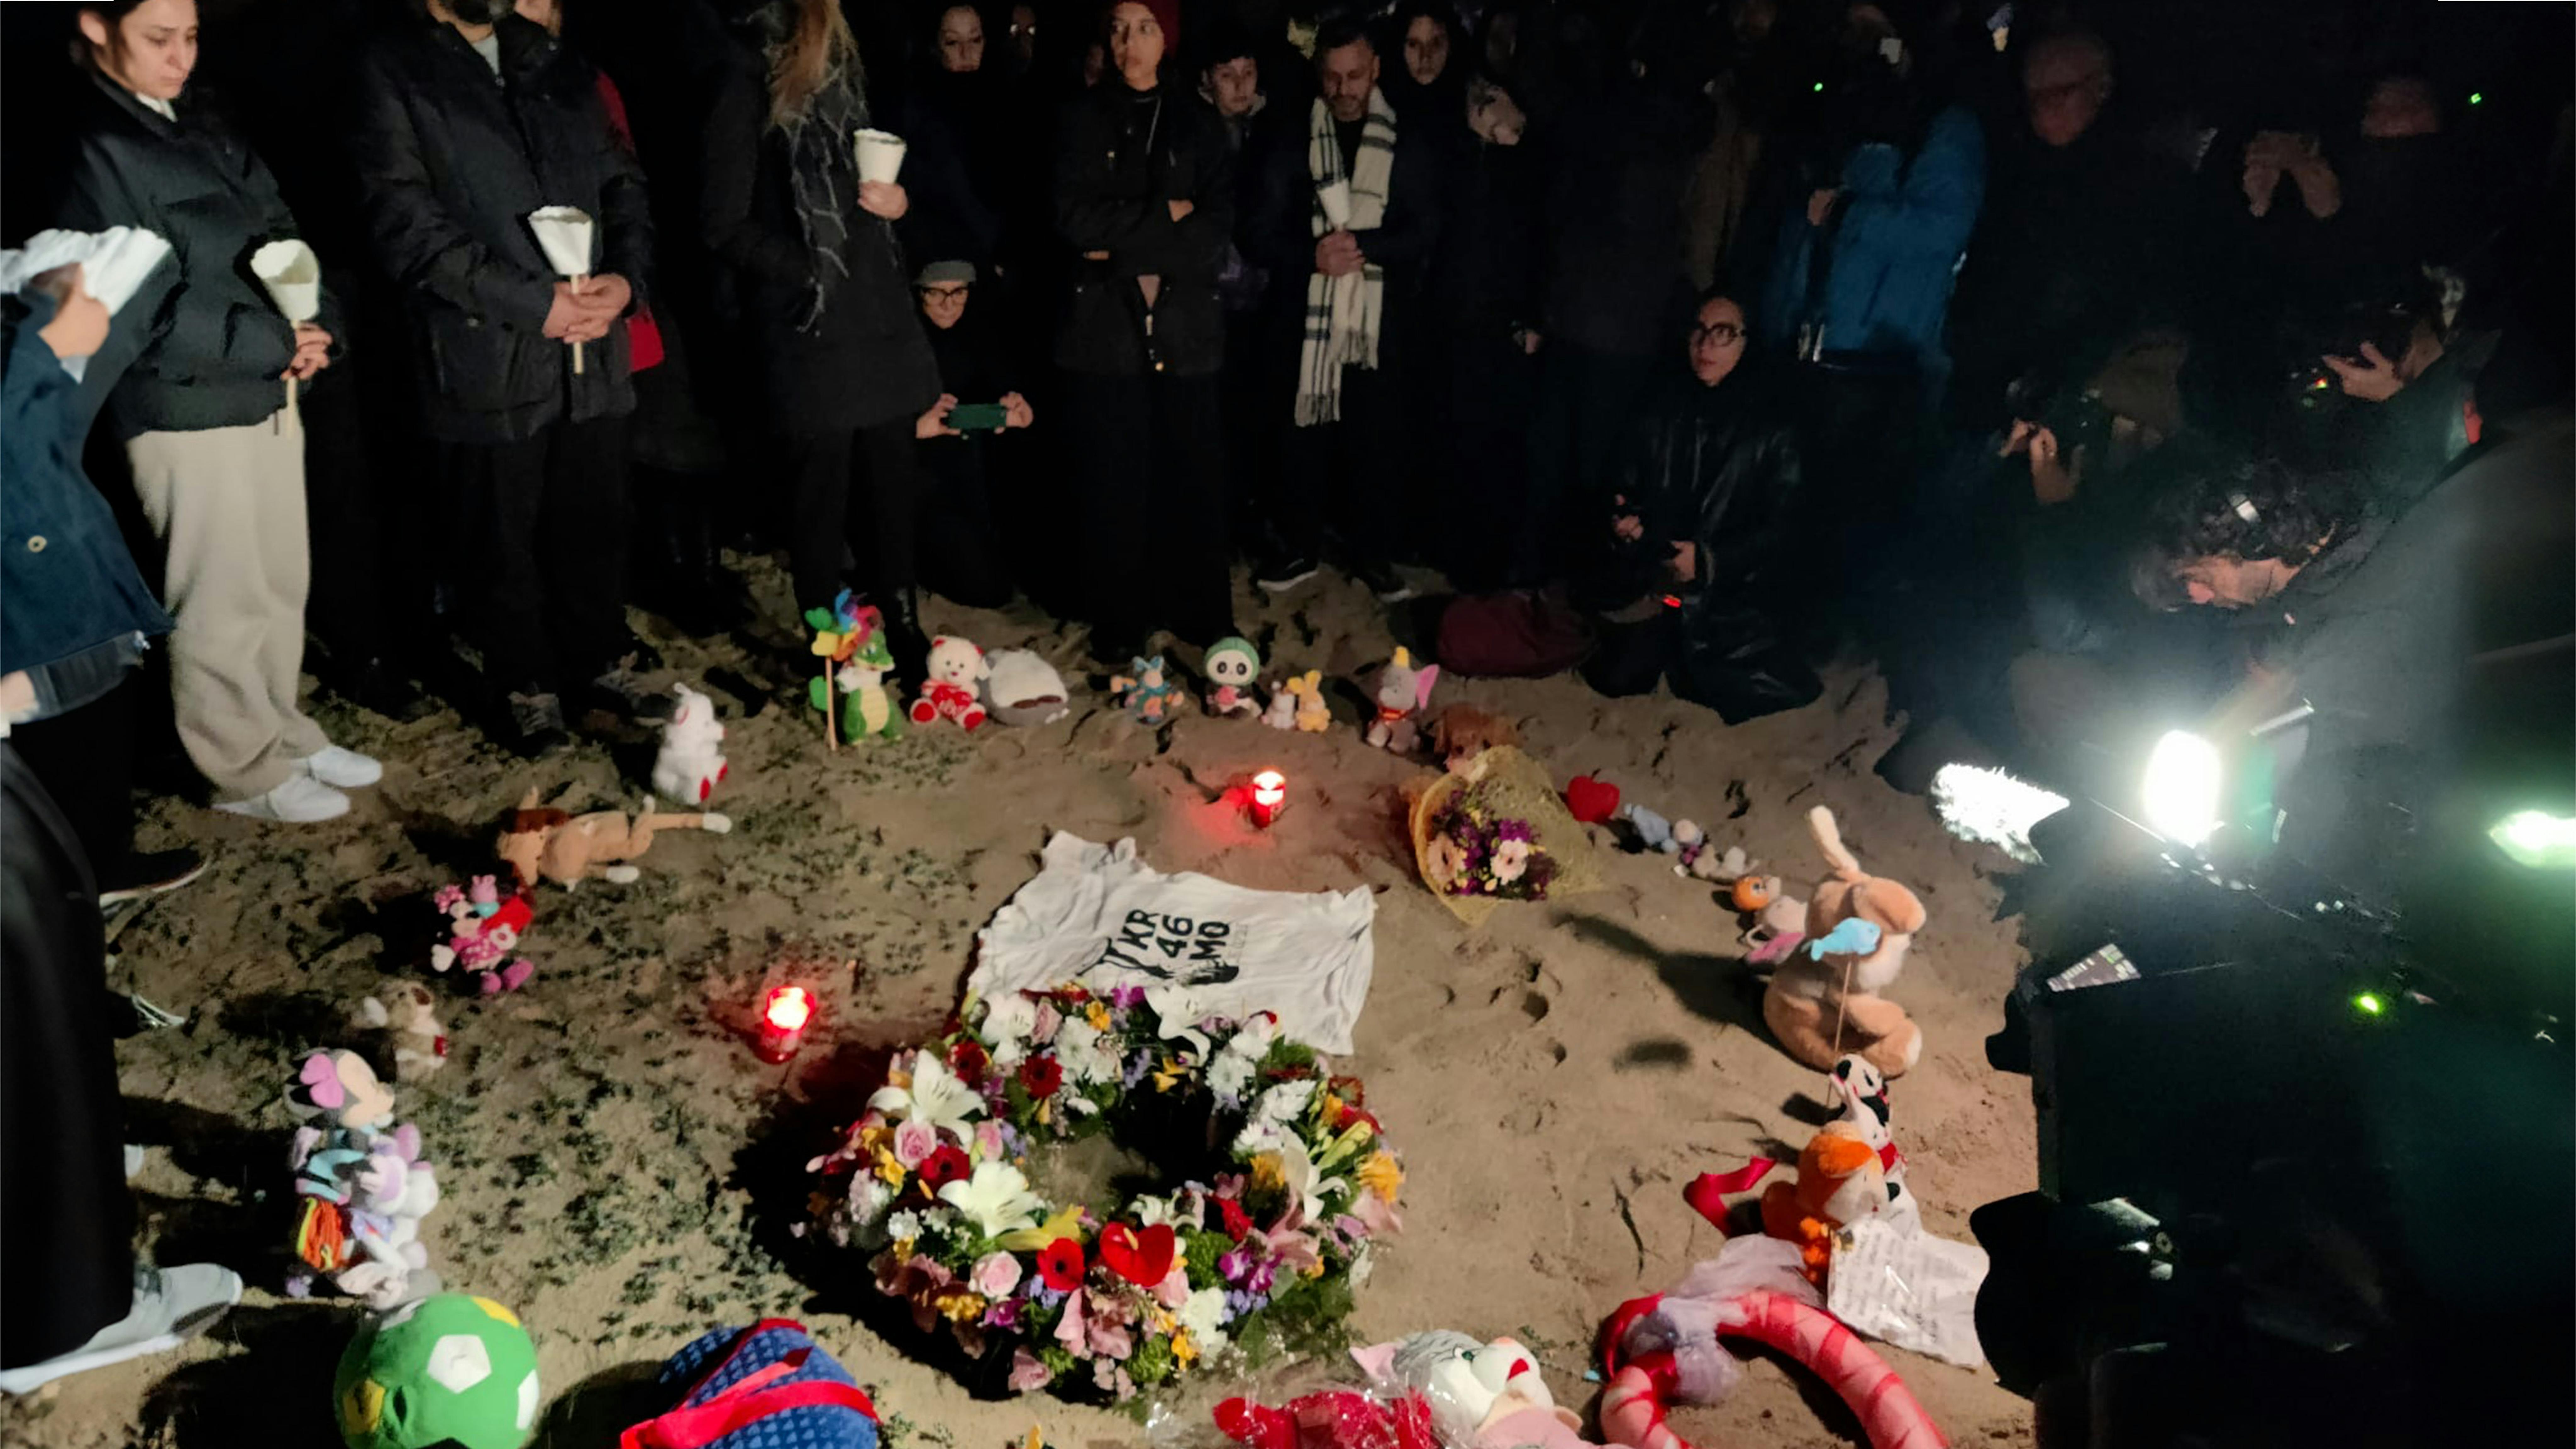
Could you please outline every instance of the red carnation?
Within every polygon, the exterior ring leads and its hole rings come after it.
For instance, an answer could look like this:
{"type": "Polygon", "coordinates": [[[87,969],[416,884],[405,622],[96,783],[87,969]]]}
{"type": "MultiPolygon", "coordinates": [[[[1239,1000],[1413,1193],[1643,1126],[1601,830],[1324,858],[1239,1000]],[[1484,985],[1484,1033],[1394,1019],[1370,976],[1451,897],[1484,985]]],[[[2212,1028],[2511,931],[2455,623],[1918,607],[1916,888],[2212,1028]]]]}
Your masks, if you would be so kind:
{"type": "Polygon", "coordinates": [[[953,1143],[943,1143],[919,1165],[916,1175],[934,1196],[947,1183],[967,1178],[970,1171],[969,1159],[964,1151],[953,1143]]]}
{"type": "Polygon", "coordinates": [[[1060,1062],[1052,1056],[1036,1056],[1022,1062],[1017,1077],[1033,1098],[1044,1099],[1054,1096],[1062,1086],[1063,1072],[1060,1062]]]}
{"type": "Polygon", "coordinates": [[[1081,1286],[1086,1266],[1084,1250],[1077,1240],[1069,1237],[1056,1239],[1042,1250],[1038,1258],[1038,1268],[1042,1283],[1056,1291],[1069,1293],[1081,1286]]]}
{"type": "Polygon", "coordinates": [[[990,1064],[989,1054],[979,1043],[971,1039],[961,1039],[949,1048],[949,1063],[963,1081],[971,1085],[980,1083],[990,1064]]]}
{"type": "Polygon", "coordinates": [[[1248,1235],[1252,1228],[1252,1222],[1247,1212],[1238,1202],[1230,1198],[1218,1198],[1216,1202],[1221,1215],[1223,1228],[1228,1237],[1239,1242],[1248,1235]]]}

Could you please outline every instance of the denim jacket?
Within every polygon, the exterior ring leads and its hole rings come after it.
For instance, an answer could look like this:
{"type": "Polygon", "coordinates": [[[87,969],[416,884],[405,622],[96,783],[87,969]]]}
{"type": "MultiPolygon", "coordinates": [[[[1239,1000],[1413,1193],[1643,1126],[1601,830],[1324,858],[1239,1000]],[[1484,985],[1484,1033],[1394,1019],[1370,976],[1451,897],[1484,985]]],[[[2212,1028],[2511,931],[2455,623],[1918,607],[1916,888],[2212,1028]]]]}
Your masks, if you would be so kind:
{"type": "Polygon", "coordinates": [[[172,621],[146,589],[111,509],[81,469],[84,409],[76,385],[39,334],[55,313],[51,298],[33,291],[0,299],[0,434],[0,676],[26,669],[35,675],[42,716],[61,713],[103,694],[139,656],[147,637],[171,631],[172,621]]]}

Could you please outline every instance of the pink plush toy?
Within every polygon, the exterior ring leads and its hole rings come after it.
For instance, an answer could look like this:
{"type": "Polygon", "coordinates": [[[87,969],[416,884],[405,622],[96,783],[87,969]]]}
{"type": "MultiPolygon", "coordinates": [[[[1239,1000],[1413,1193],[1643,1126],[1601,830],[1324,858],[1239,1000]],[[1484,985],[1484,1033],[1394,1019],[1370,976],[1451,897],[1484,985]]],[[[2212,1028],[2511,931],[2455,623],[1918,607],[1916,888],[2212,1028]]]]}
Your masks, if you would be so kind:
{"type": "Polygon", "coordinates": [[[989,675],[989,666],[981,649],[968,639],[940,635],[932,640],[927,659],[927,676],[909,710],[911,722],[924,726],[943,718],[954,720],[971,733],[988,717],[979,699],[978,683],[989,675]]]}
{"type": "Polygon", "coordinates": [[[441,973],[457,967],[476,975],[480,994],[491,995],[520,988],[533,974],[533,965],[512,953],[534,917],[526,895],[514,893],[506,903],[500,900],[494,876],[477,876],[464,889],[450,883],[433,896],[433,904],[447,919],[447,939],[431,947],[431,969],[441,973]]]}

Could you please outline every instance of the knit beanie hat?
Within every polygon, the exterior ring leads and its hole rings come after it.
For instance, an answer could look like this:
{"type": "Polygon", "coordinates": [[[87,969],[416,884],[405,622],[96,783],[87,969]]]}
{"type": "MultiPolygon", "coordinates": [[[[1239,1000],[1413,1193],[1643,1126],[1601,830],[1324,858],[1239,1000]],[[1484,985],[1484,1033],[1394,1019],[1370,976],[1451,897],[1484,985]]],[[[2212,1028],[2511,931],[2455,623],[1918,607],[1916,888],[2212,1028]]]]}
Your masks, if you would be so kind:
{"type": "Polygon", "coordinates": [[[1139,3],[1154,16],[1162,35],[1166,60],[1178,57],[1180,50],[1180,23],[1179,0],[1110,0],[1103,7],[1101,13],[1104,29],[1109,16],[1120,3],[1139,3]]]}

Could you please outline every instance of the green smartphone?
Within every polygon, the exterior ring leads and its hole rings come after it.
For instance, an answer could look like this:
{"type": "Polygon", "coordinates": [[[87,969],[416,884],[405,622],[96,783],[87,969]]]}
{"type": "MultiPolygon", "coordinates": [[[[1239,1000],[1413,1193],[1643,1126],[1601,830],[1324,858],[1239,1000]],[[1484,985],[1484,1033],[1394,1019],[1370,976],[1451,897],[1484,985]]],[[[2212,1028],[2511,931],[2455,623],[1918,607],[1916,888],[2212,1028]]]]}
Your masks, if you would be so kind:
{"type": "Polygon", "coordinates": [[[1007,408],[1000,402],[987,403],[962,403],[951,409],[946,419],[948,426],[964,433],[1001,431],[1007,420],[1007,408]]]}

